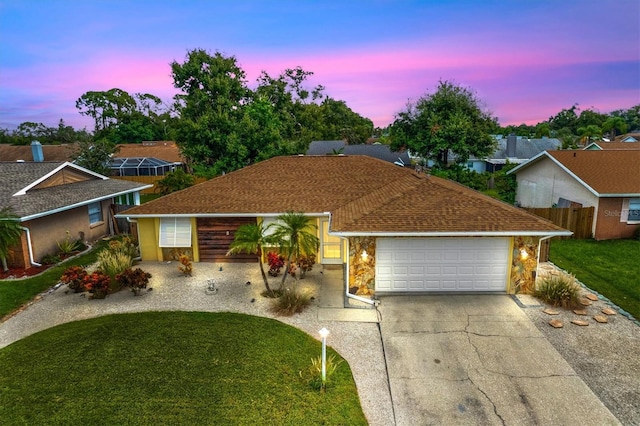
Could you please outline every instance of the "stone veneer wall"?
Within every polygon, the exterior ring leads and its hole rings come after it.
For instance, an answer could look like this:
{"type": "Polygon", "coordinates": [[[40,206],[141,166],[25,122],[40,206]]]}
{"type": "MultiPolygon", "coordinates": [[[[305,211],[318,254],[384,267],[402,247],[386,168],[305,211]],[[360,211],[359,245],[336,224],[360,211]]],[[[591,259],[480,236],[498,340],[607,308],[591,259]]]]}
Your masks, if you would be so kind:
{"type": "Polygon", "coordinates": [[[535,289],[535,285],[537,265],[537,257],[539,237],[526,237],[520,236],[514,238],[511,271],[509,293],[515,293],[532,294],[535,289]],[[526,257],[522,255],[526,252],[526,257]]]}
{"type": "Polygon", "coordinates": [[[367,296],[373,296],[375,289],[375,268],[376,242],[375,237],[362,236],[364,237],[349,237],[349,292],[353,294],[367,296]],[[362,257],[365,250],[367,254],[366,259],[362,257]]]}

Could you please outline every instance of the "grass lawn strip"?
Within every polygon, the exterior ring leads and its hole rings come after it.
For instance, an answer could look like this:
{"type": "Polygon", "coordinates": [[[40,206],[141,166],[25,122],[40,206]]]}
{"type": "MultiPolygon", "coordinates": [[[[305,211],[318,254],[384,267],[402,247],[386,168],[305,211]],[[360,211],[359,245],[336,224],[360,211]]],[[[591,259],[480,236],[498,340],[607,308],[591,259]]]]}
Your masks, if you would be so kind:
{"type": "MultiPolygon", "coordinates": [[[[346,424],[353,425],[366,424],[351,371],[346,361],[340,364],[325,393],[313,389],[299,377],[299,371],[309,369],[311,358],[320,355],[320,343],[300,330],[271,319],[232,313],[153,312],[113,315],[61,325],[32,335],[0,350],[0,364],[4,368],[0,380],[0,418],[11,424],[214,424],[346,424]]],[[[342,359],[330,347],[327,352],[342,359]]]]}
{"type": "Polygon", "coordinates": [[[559,267],[575,275],[577,279],[593,290],[608,298],[612,302],[632,315],[636,319],[640,321],[640,241],[632,240],[608,240],[604,241],[567,239],[565,240],[555,240],[551,243],[550,260],[559,267]]]}

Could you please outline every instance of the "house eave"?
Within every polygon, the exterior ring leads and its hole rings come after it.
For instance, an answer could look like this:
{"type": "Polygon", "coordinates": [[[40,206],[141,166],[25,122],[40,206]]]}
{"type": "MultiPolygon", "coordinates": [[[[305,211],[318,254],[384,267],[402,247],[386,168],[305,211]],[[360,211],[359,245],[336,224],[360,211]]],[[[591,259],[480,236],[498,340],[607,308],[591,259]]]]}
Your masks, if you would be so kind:
{"type": "MultiPolygon", "coordinates": [[[[165,214],[126,214],[126,211],[115,215],[116,218],[130,218],[134,219],[155,218],[173,218],[178,217],[201,218],[224,217],[276,217],[286,213],[285,212],[275,213],[262,213],[258,212],[236,213],[187,213],[165,214]]],[[[325,217],[331,214],[327,212],[304,212],[305,216],[314,217],[325,217]]]]}
{"type": "Polygon", "coordinates": [[[347,232],[333,231],[329,234],[342,237],[368,236],[381,237],[500,237],[523,236],[547,236],[551,237],[560,236],[570,236],[574,233],[570,231],[471,231],[449,232],[360,232],[347,232]]]}

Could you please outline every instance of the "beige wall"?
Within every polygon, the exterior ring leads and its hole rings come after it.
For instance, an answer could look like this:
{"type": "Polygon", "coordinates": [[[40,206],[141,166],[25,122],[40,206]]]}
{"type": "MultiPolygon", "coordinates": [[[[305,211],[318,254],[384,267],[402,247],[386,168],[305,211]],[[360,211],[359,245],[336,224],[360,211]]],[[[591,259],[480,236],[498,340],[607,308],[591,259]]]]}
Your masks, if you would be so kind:
{"type": "Polygon", "coordinates": [[[69,231],[69,236],[72,241],[81,238],[81,233],[84,233],[84,241],[92,242],[105,235],[110,233],[108,224],[110,200],[106,200],[101,203],[102,207],[103,221],[93,225],[89,224],[88,206],[83,206],[52,215],[25,222],[22,225],[30,229],[31,238],[35,261],[38,262],[44,255],[56,253],[58,251],[57,242],[64,240],[67,236],[66,232],[69,231]]]}

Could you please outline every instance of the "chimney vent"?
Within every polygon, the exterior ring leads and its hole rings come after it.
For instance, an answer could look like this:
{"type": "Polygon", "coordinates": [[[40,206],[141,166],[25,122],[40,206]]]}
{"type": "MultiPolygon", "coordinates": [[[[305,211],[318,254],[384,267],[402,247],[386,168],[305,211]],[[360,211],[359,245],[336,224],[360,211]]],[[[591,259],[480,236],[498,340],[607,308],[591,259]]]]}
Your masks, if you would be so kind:
{"type": "Polygon", "coordinates": [[[35,140],[36,141],[32,141],[31,146],[33,158],[34,163],[35,162],[43,162],[44,160],[43,152],[41,143],[39,141],[35,140]]]}
{"type": "Polygon", "coordinates": [[[517,139],[516,134],[512,133],[510,134],[509,134],[507,138],[506,155],[507,158],[516,158],[516,147],[517,139]]]}

